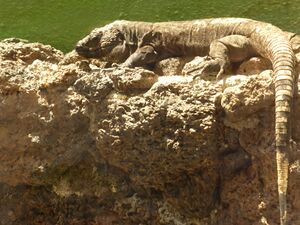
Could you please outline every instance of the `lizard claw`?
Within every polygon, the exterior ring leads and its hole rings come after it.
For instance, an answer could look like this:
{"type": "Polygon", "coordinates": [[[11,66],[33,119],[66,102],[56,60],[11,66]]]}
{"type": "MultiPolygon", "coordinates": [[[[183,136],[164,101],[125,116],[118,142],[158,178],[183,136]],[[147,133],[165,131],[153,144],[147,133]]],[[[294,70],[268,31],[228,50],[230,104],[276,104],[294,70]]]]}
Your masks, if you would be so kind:
{"type": "Polygon", "coordinates": [[[117,64],[119,63],[112,63],[111,67],[114,68],[131,68],[133,67],[125,63],[117,64]]]}
{"type": "Polygon", "coordinates": [[[210,76],[216,76],[216,78],[217,80],[221,78],[224,73],[226,64],[223,59],[215,59],[210,57],[206,57],[196,68],[190,69],[191,70],[187,71],[187,74],[194,74],[193,79],[194,81],[197,77],[210,76]]]}
{"type": "Polygon", "coordinates": [[[120,65],[116,63],[112,63],[111,67],[116,68],[118,68],[120,65]]]}
{"type": "Polygon", "coordinates": [[[121,67],[133,68],[135,66],[131,65],[133,64],[127,61],[123,62],[125,63],[120,64],[121,67]]]}
{"type": "Polygon", "coordinates": [[[224,75],[225,70],[224,67],[221,66],[221,67],[218,74],[217,73],[216,80],[218,80],[222,79],[222,78],[224,75]]]}

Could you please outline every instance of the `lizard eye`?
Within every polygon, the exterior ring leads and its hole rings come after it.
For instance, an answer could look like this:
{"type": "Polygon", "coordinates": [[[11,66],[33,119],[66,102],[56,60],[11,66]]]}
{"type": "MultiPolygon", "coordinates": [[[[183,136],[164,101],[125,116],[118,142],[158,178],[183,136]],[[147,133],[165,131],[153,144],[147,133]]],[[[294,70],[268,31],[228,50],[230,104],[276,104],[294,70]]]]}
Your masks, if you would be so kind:
{"type": "Polygon", "coordinates": [[[93,47],[97,46],[100,41],[100,37],[98,36],[93,36],[95,37],[91,37],[88,44],[89,47],[93,47]]]}

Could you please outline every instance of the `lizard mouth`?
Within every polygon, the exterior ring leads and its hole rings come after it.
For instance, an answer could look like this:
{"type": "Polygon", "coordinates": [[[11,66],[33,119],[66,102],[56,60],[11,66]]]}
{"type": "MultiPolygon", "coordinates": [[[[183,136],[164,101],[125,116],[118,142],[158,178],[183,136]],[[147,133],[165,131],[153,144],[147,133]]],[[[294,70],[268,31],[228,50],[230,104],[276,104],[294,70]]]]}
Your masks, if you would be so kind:
{"type": "Polygon", "coordinates": [[[75,49],[78,54],[85,57],[90,58],[99,58],[101,56],[100,51],[100,49],[98,48],[94,48],[83,46],[76,46],[76,48],[75,49]]]}

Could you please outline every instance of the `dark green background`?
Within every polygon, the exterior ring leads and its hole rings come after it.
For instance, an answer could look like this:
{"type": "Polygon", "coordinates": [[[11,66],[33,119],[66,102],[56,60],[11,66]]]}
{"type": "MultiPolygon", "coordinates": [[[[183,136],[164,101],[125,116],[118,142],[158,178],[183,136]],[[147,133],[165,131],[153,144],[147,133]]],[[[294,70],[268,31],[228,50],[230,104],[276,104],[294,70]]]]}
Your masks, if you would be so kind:
{"type": "Polygon", "coordinates": [[[90,32],[92,28],[101,26],[117,19],[121,19],[151,21],[186,20],[213,17],[245,17],[270,22],[286,30],[300,33],[300,0],[219,0],[215,1],[209,0],[183,0],[185,1],[174,0],[88,0],[0,0],[0,39],[11,37],[17,37],[27,39],[32,42],[36,41],[51,45],[66,52],[71,50],[77,41],[90,32]]]}

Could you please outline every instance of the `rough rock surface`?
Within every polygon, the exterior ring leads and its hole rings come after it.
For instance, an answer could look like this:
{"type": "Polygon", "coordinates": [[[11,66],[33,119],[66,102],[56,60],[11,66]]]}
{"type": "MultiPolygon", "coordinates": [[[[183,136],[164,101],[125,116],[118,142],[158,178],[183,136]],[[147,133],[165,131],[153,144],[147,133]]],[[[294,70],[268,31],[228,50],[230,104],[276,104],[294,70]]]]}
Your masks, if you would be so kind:
{"type": "Polygon", "coordinates": [[[241,64],[238,69],[236,73],[239,74],[243,74],[254,75],[260,73],[262,69],[266,70],[268,69],[272,69],[272,67],[271,62],[267,59],[259,57],[253,57],[249,59],[249,60],[242,63],[241,64]]]}
{"type": "MultiPolygon", "coordinates": [[[[46,224],[89,225],[153,225],[157,224],[174,225],[207,225],[211,224],[228,225],[236,224],[251,225],[279,224],[279,214],[277,194],[274,142],[274,98],[272,72],[265,71],[258,75],[229,77],[219,82],[193,79],[189,76],[157,76],[153,73],[142,69],[106,68],[110,65],[98,61],[81,59],[73,52],[65,56],[60,52],[48,46],[26,43],[16,40],[0,41],[0,181],[0,225],[46,224]]],[[[298,98],[295,103],[294,134],[294,149],[291,155],[288,203],[290,224],[300,224],[300,147],[300,121],[297,117],[300,112],[300,103],[298,98]]]]}
{"type": "Polygon", "coordinates": [[[172,75],[177,75],[182,74],[183,67],[184,67],[187,62],[191,61],[191,59],[189,58],[168,58],[156,63],[156,64],[154,68],[154,72],[159,75],[165,75],[163,76],[172,75]]]}

